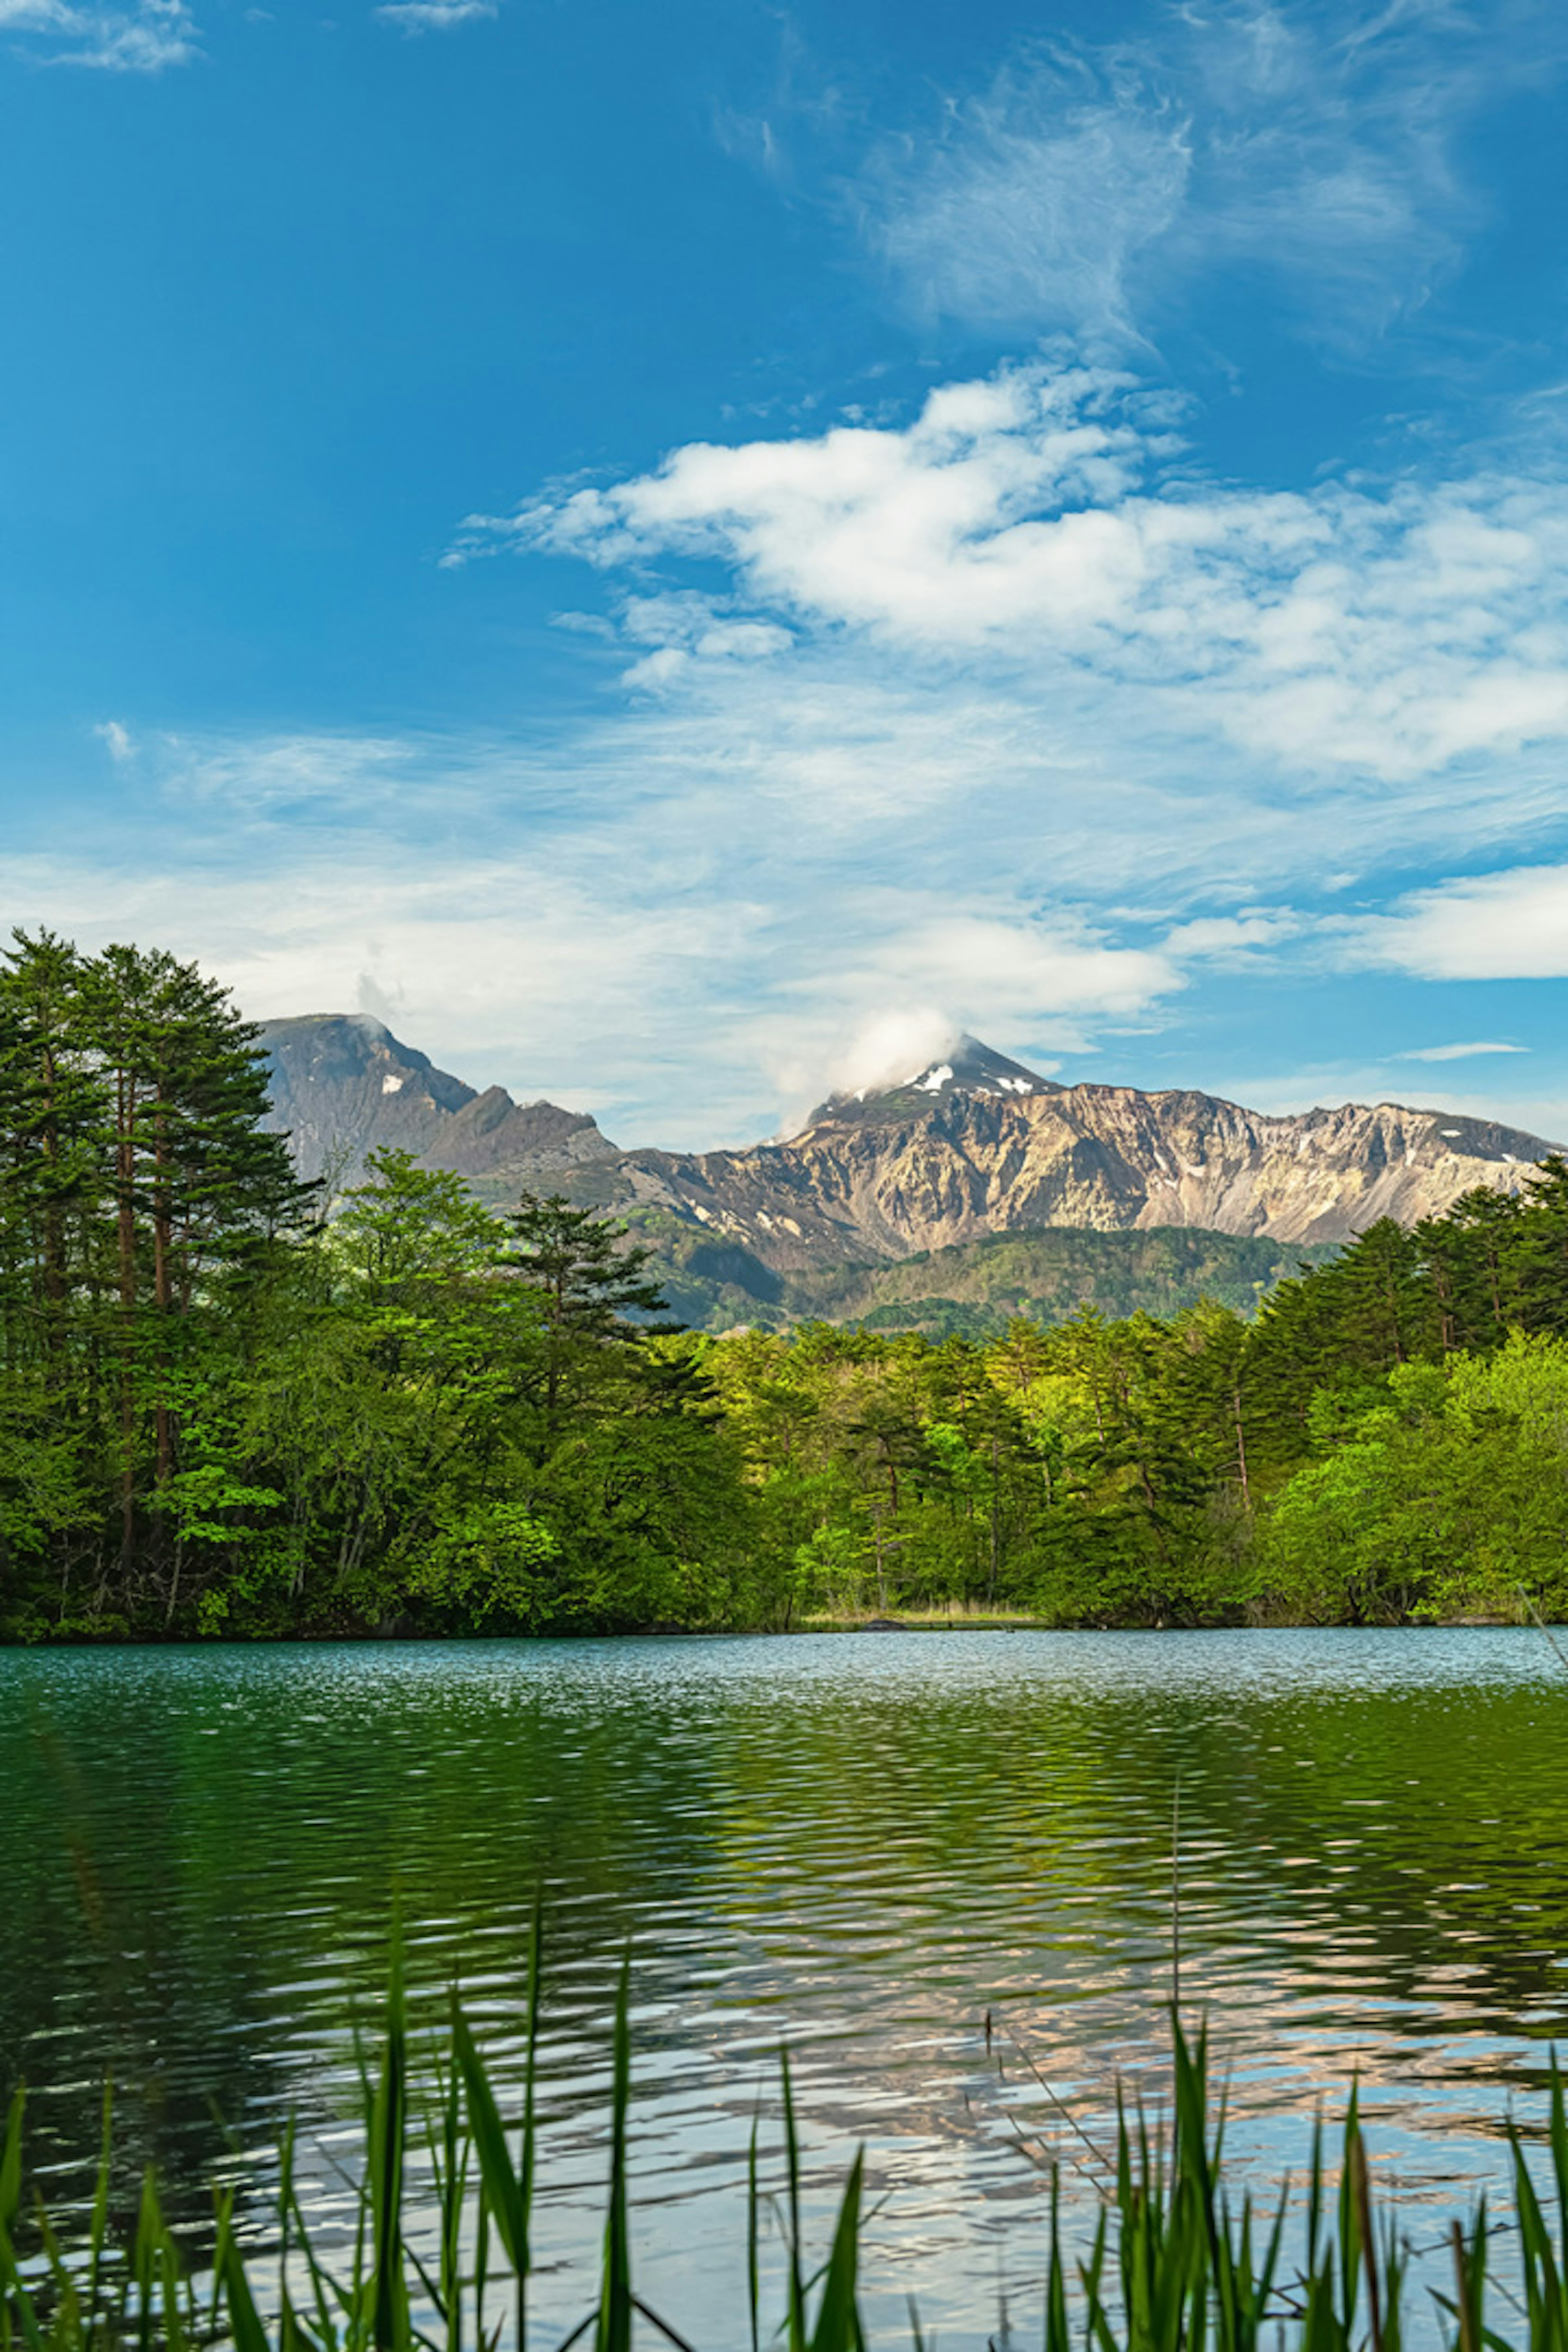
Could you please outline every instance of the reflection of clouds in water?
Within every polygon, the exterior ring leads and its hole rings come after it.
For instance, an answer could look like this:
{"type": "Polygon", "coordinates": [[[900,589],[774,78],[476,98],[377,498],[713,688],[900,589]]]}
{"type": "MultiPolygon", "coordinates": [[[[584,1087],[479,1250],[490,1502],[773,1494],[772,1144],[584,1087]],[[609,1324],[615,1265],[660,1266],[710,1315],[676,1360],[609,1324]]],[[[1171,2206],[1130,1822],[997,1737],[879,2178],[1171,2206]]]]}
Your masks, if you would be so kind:
{"type": "MultiPolygon", "coordinates": [[[[434,2025],[456,1979],[506,2092],[520,2081],[522,1970],[536,1881],[550,1897],[540,2326],[573,2325],[598,2250],[608,2089],[605,2029],[624,1939],[634,1942],[637,2243],[651,2298],[679,2324],[742,2291],[746,2141],[757,2103],[778,2179],[777,2042],[790,2038],[819,2243],[855,2142],[865,2137],[875,2195],[891,2194],[868,2237],[878,2326],[901,2338],[906,2290],[950,2346],[983,2345],[1005,2276],[1021,2326],[1042,2252],[1043,2192],[1015,2145],[1018,2126],[1059,2150],[1077,2229],[1089,2210],[1063,2118],[1014,2053],[1000,2082],[982,2043],[984,2010],[1016,2032],[1058,2096],[1091,2134],[1106,2133],[1118,2071],[1158,2102],[1168,2075],[1171,1785],[1180,1769],[1184,2004],[1209,2013],[1232,2093],[1231,2147],[1265,2179],[1302,2164],[1316,2102],[1337,2113],[1359,2071],[1377,2161],[1436,2206],[1499,2169],[1498,2133],[1511,2089],[1527,2111],[1568,1990],[1568,1845],[1558,1831],[1567,1692],[1537,1635],[1438,1633],[1129,1636],[948,1634],[761,1641],[467,1645],[0,1659],[0,1773],[15,1801],[0,1830],[0,1863],[34,1897],[0,1918],[0,2052],[23,2053],[59,2160],[91,2146],[98,2076],[112,2062],[131,2126],[153,2091],[128,2063],[160,2017],[158,2098],[190,2122],[159,2148],[193,2210],[216,2149],[202,2098],[225,2052],[225,2113],[255,2153],[293,2106],[342,2154],[350,2093],[348,2008],[374,2024],[392,1886],[401,1889],[418,2017],[434,2025]],[[61,1829],[68,1788],[74,1851],[90,1859],[102,1936],[84,1931],[61,1829]],[[42,1708],[51,1726],[51,1765],[20,1727],[42,1708]]],[[[318,2210],[339,2210],[330,2167],[311,2160],[318,2210]]]]}

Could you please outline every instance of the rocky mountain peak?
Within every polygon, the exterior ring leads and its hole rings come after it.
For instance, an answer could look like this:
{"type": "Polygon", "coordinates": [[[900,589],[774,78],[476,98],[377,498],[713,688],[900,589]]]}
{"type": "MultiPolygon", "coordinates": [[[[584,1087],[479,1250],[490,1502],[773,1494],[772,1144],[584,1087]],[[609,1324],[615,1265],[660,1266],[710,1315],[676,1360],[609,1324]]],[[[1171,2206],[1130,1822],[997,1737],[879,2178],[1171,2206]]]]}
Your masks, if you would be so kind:
{"type": "Polygon", "coordinates": [[[405,1150],[423,1162],[488,1181],[498,1193],[560,1182],[563,1172],[617,1154],[591,1117],[542,1100],[519,1104],[500,1086],[479,1092],[398,1040],[381,1022],[361,1015],[323,1014],[263,1023],[258,1041],[268,1058],[273,1126],[289,1131],[297,1162],[307,1174],[329,1171],[335,1185],[360,1181],[369,1151],[390,1149],[405,1150]]]}
{"type": "Polygon", "coordinates": [[[961,1034],[946,1053],[891,1083],[831,1095],[810,1114],[806,1131],[826,1122],[864,1124],[907,1118],[962,1096],[999,1100],[1062,1092],[1061,1087],[1005,1055],[968,1033],[961,1034]]]}

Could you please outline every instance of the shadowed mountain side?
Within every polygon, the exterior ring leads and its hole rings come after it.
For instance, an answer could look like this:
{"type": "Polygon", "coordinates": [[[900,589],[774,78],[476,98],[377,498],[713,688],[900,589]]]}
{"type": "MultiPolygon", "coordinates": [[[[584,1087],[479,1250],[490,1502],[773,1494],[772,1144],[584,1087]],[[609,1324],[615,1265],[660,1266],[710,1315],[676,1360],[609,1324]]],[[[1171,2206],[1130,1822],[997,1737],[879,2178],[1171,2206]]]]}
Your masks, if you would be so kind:
{"type": "Polygon", "coordinates": [[[996,1339],[1018,1317],[1044,1326],[1067,1319],[1087,1302],[1114,1319],[1142,1312],[1169,1318],[1205,1297],[1248,1314],[1279,1280],[1334,1255],[1336,1244],[1290,1244],[1182,1227],[1112,1233],[1062,1227],[995,1235],[877,1266],[846,1265],[780,1276],[737,1244],[713,1241],[657,1213],[638,1222],[638,1238],[656,1249],[655,1265],[673,1314],[694,1328],[721,1332],[742,1325],[779,1330],[813,1318],[882,1331],[921,1330],[933,1338],[996,1339]]]}
{"type": "Polygon", "coordinates": [[[479,1092],[436,1067],[426,1055],[403,1045],[379,1022],[360,1016],[325,1015],[275,1021],[261,1025],[260,1042],[270,1060],[274,1125],[289,1130],[301,1172],[312,1175],[330,1170],[340,1185],[359,1180],[371,1150],[398,1149],[475,1180],[499,1179],[503,1196],[544,1177],[554,1182],[584,1162],[618,1156],[591,1117],[542,1101],[520,1106],[499,1086],[479,1092]]]}
{"type": "Polygon", "coordinates": [[[1152,1094],[1110,1086],[1058,1087],[970,1038],[956,1040],[950,1057],[884,1090],[830,1099],[798,1135],[742,1150],[691,1153],[616,1150],[589,1117],[542,1102],[519,1106],[499,1087],[479,1095],[367,1019],[322,1015],[267,1024],[261,1037],[272,1059],[274,1110],[307,1173],[338,1162],[350,1181],[371,1149],[393,1146],[468,1178],[480,1197],[501,1208],[521,1190],[562,1189],[581,1203],[685,1230],[692,1244],[735,1250],[779,1280],[885,1263],[1003,1234],[1066,1226],[1102,1233],[1184,1228],[1290,1244],[1342,1243],[1384,1216],[1409,1226],[1478,1187],[1517,1192],[1551,1144],[1492,1122],[1383,1103],[1269,1117],[1193,1090],[1152,1094]]]}

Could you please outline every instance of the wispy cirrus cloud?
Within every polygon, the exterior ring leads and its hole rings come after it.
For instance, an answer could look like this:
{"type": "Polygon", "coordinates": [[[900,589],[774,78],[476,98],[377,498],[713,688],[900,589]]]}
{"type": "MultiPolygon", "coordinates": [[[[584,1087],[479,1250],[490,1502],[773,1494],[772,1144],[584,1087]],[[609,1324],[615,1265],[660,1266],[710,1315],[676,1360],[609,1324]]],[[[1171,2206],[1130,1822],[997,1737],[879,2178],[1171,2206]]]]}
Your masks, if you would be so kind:
{"type": "Polygon", "coordinates": [[[346,1008],[367,1001],[415,1042],[465,1073],[595,1108],[619,1137],[706,1144],[758,1134],[822,1094],[847,1045],[889,1010],[933,996],[1037,1052],[1084,1050],[1104,1023],[1142,1017],[1184,984],[1180,961],[1064,902],[995,878],[942,887],[874,839],[870,859],[837,855],[821,823],[780,794],[749,820],[709,773],[672,761],[660,788],[629,803],[620,783],[648,745],[613,737],[579,757],[578,789],[550,810],[547,762],[533,772],[534,822],[510,824],[503,803],[529,784],[517,753],[463,741],[406,743],[395,767],[381,746],[356,776],[351,748],[330,740],[308,761],[297,738],[282,755],[293,773],[308,767],[321,789],[313,824],[301,825],[297,803],[268,797],[280,748],[263,740],[182,745],[178,782],[161,792],[152,778],[92,853],[40,849],[8,858],[3,918],[25,921],[60,908],[84,945],[123,935],[160,939],[217,971],[256,1015],[346,1008]],[[485,817],[459,828],[460,847],[432,848],[425,813],[402,796],[416,776],[431,797],[461,776],[489,782],[485,817]],[[246,816],[244,863],[234,859],[236,807],[246,816]]]}
{"type": "Polygon", "coordinates": [[[1378,12],[1225,1],[1169,12],[1158,31],[1113,43],[1051,41],[1016,52],[984,87],[945,93],[934,120],[880,140],[854,180],[861,236],[918,312],[1009,332],[1064,330],[1113,348],[1157,335],[1199,279],[1220,275],[1246,283],[1319,342],[1358,350],[1421,304],[1458,266],[1486,207],[1457,161],[1463,131],[1492,96],[1530,78],[1547,83],[1568,54],[1561,22],[1536,0],[1500,0],[1472,9],[1391,6],[1378,12]]]}
{"type": "Polygon", "coordinates": [[[195,26],[184,0],[136,0],[129,6],[73,5],[73,0],[0,0],[0,35],[17,38],[43,62],[90,68],[113,72],[152,74],[193,60],[198,54],[195,26]]]}
{"type": "Polygon", "coordinates": [[[385,0],[374,12],[380,20],[395,25],[409,35],[450,30],[465,24],[494,17],[498,13],[497,0],[385,0]]]}
{"type": "Polygon", "coordinates": [[[1405,1050],[1393,1057],[1400,1060],[1441,1063],[1501,1055],[1515,1055],[1531,1050],[1519,1045],[1500,1041],[1474,1041],[1453,1043],[1405,1050]]]}

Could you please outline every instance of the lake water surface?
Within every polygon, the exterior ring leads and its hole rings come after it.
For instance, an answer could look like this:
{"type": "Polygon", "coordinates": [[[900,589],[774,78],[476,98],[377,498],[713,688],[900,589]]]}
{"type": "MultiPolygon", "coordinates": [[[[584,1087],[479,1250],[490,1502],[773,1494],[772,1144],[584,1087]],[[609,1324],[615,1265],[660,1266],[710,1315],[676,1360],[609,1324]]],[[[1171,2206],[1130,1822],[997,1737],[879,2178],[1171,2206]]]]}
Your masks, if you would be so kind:
{"type": "Polygon", "coordinates": [[[1206,2012],[1234,2085],[1237,2143],[1263,2181],[1302,2160],[1313,2106],[1361,2079],[1375,2158],[1437,2215],[1500,2169],[1499,2133],[1510,2100],[1532,2112],[1553,2036],[1568,2041],[1568,1675],[1539,1633],[1343,1631],[1149,1635],[1002,1633],[0,1654],[0,2089],[26,2074],[45,2185],[63,2200],[79,2192],[104,2074],[114,2077],[127,2177],[154,2156],[195,2231],[215,2175],[249,2183],[260,2229],[267,2153],[285,2114],[300,2116],[322,2212],[343,2205],[334,2162],[352,2159],[352,2020],[372,2021],[396,1904],[421,2012],[434,2020],[456,1983],[508,2079],[535,1885],[546,1892],[549,2065],[540,2343],[581,2317],[600,2210],[608,2010],[628,1940],[635,2008],[637,2250],[646,2293],[706,2347],[742,2340],[745,2144],[759,2097],[776,2144],[776,2047],[789,2040],[821,2214],[858,2141],[884,2204],[869,2232],[869,2313],[882,2343],[904,2341],[907,2293],[949,2348],[1037,2338],[1042,2183],[1016,2146],[1020,2129],[1070,2162],[1083,2152],[1019,2055],[1023,2051],[1092,2136],[1110,2112],[1117,2074],[1160,2093],[1171,1973],[1173,1794],[1179,1780],[1183,2005],[1206,2012]],[[989,2008],[1005,2071],[984,2049],[989,2008]]]}

